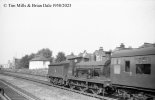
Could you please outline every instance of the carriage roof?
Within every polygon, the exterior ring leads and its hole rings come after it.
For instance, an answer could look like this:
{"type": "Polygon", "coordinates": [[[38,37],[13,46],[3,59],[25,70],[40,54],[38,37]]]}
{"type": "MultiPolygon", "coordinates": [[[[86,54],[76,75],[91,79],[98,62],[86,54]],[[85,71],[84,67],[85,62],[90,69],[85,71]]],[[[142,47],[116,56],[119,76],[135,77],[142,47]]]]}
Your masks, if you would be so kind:
{"type": "Polygon", "coordinates": [[[139,56],[153,55],[155,55],[155,47],[148,47],[146,48],[139,48],[126,50],[122,50],[116,51],[112,54],[112,58],[122,57],[126,57],[139,56]]]}

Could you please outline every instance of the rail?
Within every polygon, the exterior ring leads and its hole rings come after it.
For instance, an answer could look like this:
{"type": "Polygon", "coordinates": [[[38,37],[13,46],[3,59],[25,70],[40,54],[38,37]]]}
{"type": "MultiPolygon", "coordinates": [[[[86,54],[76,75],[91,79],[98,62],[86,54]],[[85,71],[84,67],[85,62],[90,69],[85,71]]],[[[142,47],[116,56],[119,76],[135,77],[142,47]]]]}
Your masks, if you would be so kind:
{"type": "Polygon", "coordinates": [[[0,100],[2,99],[3,100],[11,100],[5,93],[4,89],[1,87],[0,88],[0,100]]]}
{"type": "Polygon", "coordinates": [[[27,80],[32,81],[38,83],[40,83],[46,85],[51,86],[62,89],[69,91],[70,91],[84,95],[92,97],[97,98],[101,100],[117,100],[117,98],[112,98],[98,95],[94,95],[89,93],[87,93],[76,90],[65,87],[60,86],[51,84],[50,82],[41,80],[28,77],[18,76],[20,75],[14,75],[10,73],[11,74],[7,73],[2,73],[5,75],[12,76],[18,78],[27,80]]]}

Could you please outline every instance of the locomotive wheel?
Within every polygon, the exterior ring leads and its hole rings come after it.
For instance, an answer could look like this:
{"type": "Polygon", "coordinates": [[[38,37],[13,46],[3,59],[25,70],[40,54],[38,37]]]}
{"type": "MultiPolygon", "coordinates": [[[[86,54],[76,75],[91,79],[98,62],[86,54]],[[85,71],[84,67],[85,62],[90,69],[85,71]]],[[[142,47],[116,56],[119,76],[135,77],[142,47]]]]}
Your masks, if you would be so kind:
{"type": "Polygon", "coordinates": [[[50,83],[53,84],[53,80],[51,79],[50,78],[50,83]]]}
{"type": "MultiPolygon", "coordinates": [[[[110,95],[114,93],[115,93],[116,89],[112,87],[108,86],[106,87],[105,88],[105,92],[110,95]]],[[[118,89],[118,91],[119,91],[119,90],[118,89]]]]}
{"type": "Polygon", "coordinates": [[[126,93],[128,92],[123,92],[123,99],[130,99],[130,94],[126,93]]]}
{"type": "Polygon", "coordinates": [[[58,83],[60,84],[58,85],[63,85],[63,80],[61,79],[59,79],[58,83]]]}
{"type": "Polygon", "coordinates": [[[71,84],[69,86],[73,91],[75,87],[75,86],[71,84]]]}
{"type": "Polygon", "coordinates": [[[79,89],[81,92],[85,92],[88,88],[84,87],[79,87],[79,89]]]}
{"type": "Polygon", "coordinates": [[[54,79],[54,78],[50,78],[50,82],[53,86],[54,82],[53,83],[54,79]]]}
{"type": "MultiPolygon", "coordinates": [[[[133,96],[134,100],[149,100],[149,99],[146,95],[145,97],[145,94],[141,93],[137,94],[134,94],[133,96]]],[[[152,99],[152,100],[153,100],[154,99],[152,99]]],[[[150,100],[151,100],[151,99],[150,99],[150,100]]]]}
{"type": "Polygon", "coordinates": [[[87,85],[84,83],[80,83],[81,86],[85,87],[87,85]]]}
{"type": "Polygon", "coordinates": [[[54,80],[54,84],[57,85],[58,83],[58,79],[56,77],[54,80]]]}
{"type": "Polygon", "coordinates": [[[94,95],[100,95],[98,94],[102,93],[102,89],[100,88],[98,89],[90,89],[94,95]]]}
{"type": "Polygon", "coordinates": [[[97,95],[101,93],[102,93],[102,88],[95,84],[91,87],[93,88],[89,90],[91,90],[93,94],[97,95]]]}

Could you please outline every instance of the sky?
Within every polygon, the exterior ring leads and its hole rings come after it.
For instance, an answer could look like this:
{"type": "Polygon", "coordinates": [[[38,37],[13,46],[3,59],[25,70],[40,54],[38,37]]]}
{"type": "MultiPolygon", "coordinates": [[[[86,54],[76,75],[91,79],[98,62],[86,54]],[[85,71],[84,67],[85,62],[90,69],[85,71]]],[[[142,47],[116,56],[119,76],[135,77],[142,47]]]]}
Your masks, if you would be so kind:
{"type": "Polygon", "coordinates": [[[63,51],[67,55],[71,53],[77,54],[85,50],[89,53],[92,53],[100,47],[103,47],[104,50],[112,50],[119,46],[121,42],[127,46],[137,47],[141,45],[145,42],[151,43],[155,43],[155,0],[0,0],[0,64],[5,64],[8,60],[12,60],[14,56],[15,57],[20,58],[27,54],[35,53],[39,50],[43,48],[48,48],[53,51],[53,56],[57,55],[58,52],[63,51]],[[71,4],[71,7],[8,7],[9,4],[39,4],[71,4]],[[6,3],[7,7],[3,7],[6,3]]]}

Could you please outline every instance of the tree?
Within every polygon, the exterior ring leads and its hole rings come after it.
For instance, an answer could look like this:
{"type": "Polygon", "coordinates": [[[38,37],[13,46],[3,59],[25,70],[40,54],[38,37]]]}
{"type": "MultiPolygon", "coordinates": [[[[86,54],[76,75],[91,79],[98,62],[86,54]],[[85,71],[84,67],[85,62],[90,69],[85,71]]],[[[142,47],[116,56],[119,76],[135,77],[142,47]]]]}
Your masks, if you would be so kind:
{"type": "Polygon", "coordinates": [[[45,48],[40,50],[37,52],[37,56],[38,55],[48,58],[51,58],[52,54],[52,51],[50,49],[46,48],[45,50],[45,48]]]}
{"type": "Polygon", "coordinates": [[[74,53],[72,51],[70,55],[73,56],[74,56],[74,53]]]}
{"type": "Polygon", "coordinates": [[[61,62],[66,60],[66,58],[65,53],[61,52],[59,52],[56,57],[56,61],[55,59],[56,62],[61,62]]]}
{"type": "Polygon", "coordinates": [[[35,54],[31,53],[33,54],[23,56],[20,60],[19,58],[17,62],[16,60],[16,68],[29,68],[29,61],[35,57],[35,54]]]}
{"type": "Polygon", "coordinates": [[[30,60],[34,58],[35,56],[35,54],[33,53],[29,55],[28,58],[30,60]]]}
{"type": "Polygon", "coordinates": [[[19,63],[19,68],[29,68],[29,56],[28,55],[24,55],[26,56],[22,57],[19,63]]]}

